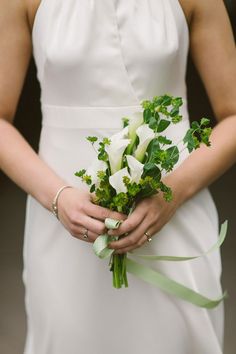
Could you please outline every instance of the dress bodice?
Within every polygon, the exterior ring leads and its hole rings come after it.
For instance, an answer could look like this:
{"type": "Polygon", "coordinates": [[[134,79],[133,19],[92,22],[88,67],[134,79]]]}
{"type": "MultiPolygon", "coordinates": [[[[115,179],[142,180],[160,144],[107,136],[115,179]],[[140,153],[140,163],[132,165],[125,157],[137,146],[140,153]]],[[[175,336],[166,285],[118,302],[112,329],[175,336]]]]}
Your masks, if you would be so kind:
{"type": "Polygon", "coordinates": [[[136,105],[143,99],[151,98],[155,95],[168,93],[186,98],[185,77],[188,48],[188,27],[182,8],[177,0],[42,0],[36,15],[33,30],[33,51],[41,87],[41,98],[42,104],[55,106],[78,107],[114,107],[136,105]]]}

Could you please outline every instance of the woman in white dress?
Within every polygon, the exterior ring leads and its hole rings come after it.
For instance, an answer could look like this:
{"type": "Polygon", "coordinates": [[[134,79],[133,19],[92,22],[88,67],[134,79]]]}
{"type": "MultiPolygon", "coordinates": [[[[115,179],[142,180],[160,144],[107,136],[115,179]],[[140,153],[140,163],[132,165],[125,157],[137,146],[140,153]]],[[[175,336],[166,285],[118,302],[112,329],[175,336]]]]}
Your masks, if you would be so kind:
{"type": "MultiPolygon", "coordinates": [[[[126,238],[111,245],[119,253],[130,251],[154,254],[193,255],[203,252],[218,239],[218,221],[215,206],[206,187],[232,165],[236,154],[236,86],[236,58],[234,40],[225,8],[221,0],[128,0],[34,0],[2,0],[0,6],[0,168],[13,180],[28,193],[24,248],[24,267],[23,276],[28,329],[24,354],[158,354],[221,354],[223,345],[223,304],[212,310],[202,309],[169,295],[130,275],[130,287],[119,291],[112,288],[107,263],[94,256],[91,245],[98,235],[105,231],[104,220],[107,216],[125,219],[117,234],[130,232],[126,238]],[[188,157],[183,155],[178,166],[165,180],[174,191],[174,201],[166,204],[160,195],[143,200],[129,218],[92,204],[89,192],[74,175],[75,170],[88,167],[94,157],[93,151],[85,138],[89,135],[108,136],[121,129],[121,117],[130,115],[140,108],[140,100],[167,93],[184,98],[183,121],[167,133],[177,142],[189,126],[185,82],[186,61],[189,48],[197,68],[204,82],[219,123],[213,130],[211,148],[202,147],[188,157]],[[12,125],[14,115],[31,54],[32,48],[41,87],[42,128],[38,155],[34,151],[12,125]],[[52,201],[59,190],[66,185],[73,186],[61,191],[58,201],[59,220],[52,214],[52,201]],[[152,242],[147,242],[146,231],[152,236],[152,242]]],[[[216,298],[221,294],[221,267],[219,251],[196,261],[178,264],[150,263],[151,267],[209,297],[216,298]]]]}

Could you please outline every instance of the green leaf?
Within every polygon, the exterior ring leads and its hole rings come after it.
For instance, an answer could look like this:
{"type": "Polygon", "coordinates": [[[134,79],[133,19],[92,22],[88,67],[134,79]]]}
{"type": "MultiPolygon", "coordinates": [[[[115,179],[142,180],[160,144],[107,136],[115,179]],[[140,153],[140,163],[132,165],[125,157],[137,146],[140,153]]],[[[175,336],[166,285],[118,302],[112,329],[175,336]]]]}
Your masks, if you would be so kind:
{"type": "Polygon", "coordinates": [[[171,122],[167,120],[162,119],[161,121],[160,119],[160,121],[157,128],[157,132],[161,132],[165,130],[169,126],[171,122]]]}
{"type": "Polygon", "coordinates": [[[146,153],[147,151],[148,157],[148,162],[153,161],[154,155],[159,149],[160,151],[160,145],[157,138],[155,138],[149,143],[146,153]]]}
{"type": "Polygon", "coordinates": [[[85,138],[87,139],[87,140],[93,144],[99,139],[95,136],[89,136],[85,138]]]}
{"type": "Polygon", "coordinates": [[[177,115],[173,117],[172,118],[172,123],[175,124],[179,123],[182,119],[182,115],[177,115]]]}
{"type": "Polygon", "coordinates": [[[177,97],[172,99],[172,104],[175,106],[179,107],[183,105],[183,101],[182,97],[177,97]]]}
{"type": "Polygon", "coordinates": [[[173,117],[177,116],[179,113],[179,107],[178,106],[174,106],[170,112],[170,116],[173,117]]]}
{"type": "Polygon", "coordinates": [[[149,162],[144,165],[144,170],[142,178],[145,178],[147,176],[154,177],[152,178],[156,179],[154,180],[159,182],[161,178],[161,172],[160,170],[155,163],[154,163],[149,162]]]}
{"type": "Polygon", "coordinates": [[[158,136],[158,138],[157,138],[159,142],[160,143],[164,145],[168,145],[172,144],[172,141],[168,139],[166,138],[168,137],[162,136],[158,136]]]}
{"type": "Polygon", "coordinates": [[[201,126],[205,126],[210,124],[210,119],[206,118],[203,117],[200,122],[200,123],[201,126]]]}
{"type": "Polygon", "coordinates": [[[179,158],[179,150],[177,146],[173,146],[165,150],[166,156],[165,160],[162,162],[161,166],[167,171],[171,171],[176,163],[178,162],[179,158]]]}
{"type": "Polygon", "coordinates": [[[169,202],[173,199],[173,196],[171,188],[166,185],[162,182],[160,184],[160,189],[163,193],[163,196],[166,201],[169,202]]]}
{"type": "Polygon", "coordinates": [[[129,118],[125,117],[122,118],[123,124],[123,128],[124,128],[129,125],[129,118]]]}
{"type": "Polygon", "coordinates": [[[191,124],[191,128],[194,130],[198,131],[200,128],[200,126],[198,122],[197,121],[193,121],[191,124]]]}
{"type": "Polygon", "coordinates": [[[150,109],[148,108],[144,110],[143,113],[143,118],[145,123],[149,123],[150,119],[151,119],[152,113],[150,109]]]}
{"type": "Polygon", "coordinates": [[[153,117],[152,116],[149,122],[149,127],[155,131],[157,127],[157,122],[155,118],[153,117]]]}
{"type": "Polygon", "coordinates": [[[167,106],[171,105],[172,101],[172,96],[167,95],[163,95],[162,105],[167,106]]]}
{"type": "Polygon", "coordinates": [[[195,142],[193,136],[193,129],[190,128],[186,133],[183,140],[184,143],[187,144],[187,148],[190,154],[194,149],[195,147],[195,142]]]}
{"type": "Polygon", "coordinates": [[[80,177],[82,177],[86,172],[86,170],[84,169],[81,170],[75,173],[75,176],[80,177]]]}
{"type": "Polygon", "coordinates": [[[95,190],[95,184],[93,184],[90,189],[90,193],[93,193],[95,190]]]}

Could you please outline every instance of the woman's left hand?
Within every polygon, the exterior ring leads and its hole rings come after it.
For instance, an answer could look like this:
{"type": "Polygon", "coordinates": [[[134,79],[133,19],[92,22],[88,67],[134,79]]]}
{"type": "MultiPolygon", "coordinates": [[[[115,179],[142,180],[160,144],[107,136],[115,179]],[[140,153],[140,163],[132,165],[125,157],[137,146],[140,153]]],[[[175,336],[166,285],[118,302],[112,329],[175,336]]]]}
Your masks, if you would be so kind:
{"type": "Polygon", "coordinates": [[[148,237],[151,237],[161,230],[162,227],[168,222],[175,212],[179,204],[173,200],[170,202],[166,202],[163,197],[161,193],[155,195],[151,197],[145,198],[139,202],[134,210],[130,216],[124,221],[122,223],[118,229],[114,230],[109,230],[108,233],[110,235],[121,236],[128,232],[128,235],[116,241],[114,241],[109,244],[109,248],[114,249],[115,253],[122,254],[129,252],[135,249],[140,247],[148,241],[148,237]],[[147,232],[148,236],[144,233],[147,232]]]}

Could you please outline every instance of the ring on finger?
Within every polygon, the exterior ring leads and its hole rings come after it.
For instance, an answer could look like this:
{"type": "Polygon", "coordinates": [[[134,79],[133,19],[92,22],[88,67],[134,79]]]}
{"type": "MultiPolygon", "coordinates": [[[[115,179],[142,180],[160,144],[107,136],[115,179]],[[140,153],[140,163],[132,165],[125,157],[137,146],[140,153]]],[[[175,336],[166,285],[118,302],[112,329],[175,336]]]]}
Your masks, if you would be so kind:
{"type": "Polygon", "coordinates": [[[152,241],[152,238],[150,234],[146,231],[144,234],[147,238],[147,241],[150,242],[152,241]]]}
{"type": "Polygon", "coordinates": [[[83,236],[84,239],[88,239],[88,229],[85,229],[85,233],[84,231],[83,236]]]}

